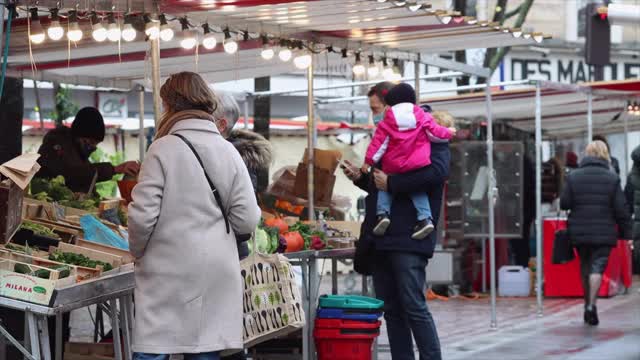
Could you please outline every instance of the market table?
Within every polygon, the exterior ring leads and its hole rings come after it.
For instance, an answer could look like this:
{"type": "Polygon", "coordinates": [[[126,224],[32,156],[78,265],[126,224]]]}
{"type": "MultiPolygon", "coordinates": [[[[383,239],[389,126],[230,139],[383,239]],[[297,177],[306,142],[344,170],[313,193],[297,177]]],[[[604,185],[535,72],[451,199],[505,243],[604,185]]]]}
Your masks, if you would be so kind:
{"type": "Polygon", "coordinates": [[[135,284],[133,270],[133,266],[121,268],[98,278],[62,288],[56,290],[53,306],[45,306],[0,296],[0,307],[18,310],[25,313],[25,346],[21,345],[5,328],[0,325],[0,341],[3,337],[9,340],[28,360],[51,360],[48,325],[48,316],[56,316],[56,349],[55,360],[62,360],[62,314],[76,309],[104,303],[109,303],[111,309],[110,314],[113,334],[115,359],[122,360],[124,351],[124,360],[131,360],[131,334],[133,322],[133,292],[135,284]],[[122,320],[122,345],[120,334],[120,324],[122,320]],[[118,301],[120,305],[120,311],[118,311],[118,301]]]}
{"type": "MultiPolygon", "coordinates": [[[[284,255],[291,260],[292,265],[296,265],[302,267],[303,287],[303,306],[306,313],[306,321],[303,331],[303,360],[308,360],[315,359],[315,345],[313,337],[313,325],[315,321],[316,311],[319,296],[320,278],[318,271],[318,260],[331,260],[332,264],[332,293],[337,295],[337,261],[342,260],[353,259],[355,252],[355,248],[344,248],[342,249],[336,249],[316,251],[312,250],[292,253],[285,253],[284,255]]],[[[366,286],[366,277],[363,275],[363,296],[368,293],[366,286]]],[[[377,359],[377,353],[376,346],[374,343],[374,359],[377,359]]]]}

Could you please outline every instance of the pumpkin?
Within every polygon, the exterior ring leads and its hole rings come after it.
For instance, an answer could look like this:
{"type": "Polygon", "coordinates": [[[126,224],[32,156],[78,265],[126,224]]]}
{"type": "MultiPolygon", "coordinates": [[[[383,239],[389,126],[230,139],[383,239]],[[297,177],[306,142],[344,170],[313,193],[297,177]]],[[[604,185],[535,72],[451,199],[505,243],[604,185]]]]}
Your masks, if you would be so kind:
{"type": "Polygon", "coordinates": [[[286,251],[287,253],[300,251],[304,249],[304,240],[301,234],[296,231],[291,232],[286,232],[283,236],[287,244],[286,251]]]}
{"type": "Polygon", "coordinates": [[[281,218],[276,217],[265,220],[264,223],[265,226],[278,229],[280,235],[284,234],[289,231],[289,227],[287,224],[282,218],[281,218]]]}

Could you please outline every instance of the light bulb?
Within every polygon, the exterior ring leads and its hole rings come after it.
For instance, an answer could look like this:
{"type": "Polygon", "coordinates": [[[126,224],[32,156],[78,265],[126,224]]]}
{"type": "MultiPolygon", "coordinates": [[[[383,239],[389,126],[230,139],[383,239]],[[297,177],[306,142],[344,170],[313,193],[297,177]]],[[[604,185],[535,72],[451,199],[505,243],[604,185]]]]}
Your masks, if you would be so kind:
{"type": "Polygon", "coordinates": [[[197,35],[194,30],[184,30],[182,33],[183,38],[180,43],[181,47],[188,50],[193,49],[197,44],[197,35]]]}
{"type": "Polygon", "coordinates": [[[38,8],[30,8],[31,15],[30,30],[29,38],[32,43],[37,44],[41,44],[45,39],[45,33],[39,20],[38,12],[38,8]]]}
{"type": "Polygon", "coordinates": [[[70,41],[77,42],[81,40],[83,36],[83,33],[79,26],[77,18],[77,13],[74,11],[70,11],[68,20],[69,22],[69,28],[67,33],[67,37],[70,41]]]}
{"type": "Polygon", "coordinates": [[[299,69],[305,69],[309,68],[312,62],[312,56],[308,54],[304,54],[306,55],[297,56],[294,60],[294,65],[299,69]]]}
{"type": "Polygon", "coordinates": [[[136,39],[137,33],[135,29],[133,27],[131,23],[126,23],[123,28],[121,32],[122,37],[126,42],[130,42],[136,39]]]}
{"type": "Polygon", "coordinates": [[[236,41],[232,38],[228,27],[223,30],[224,34],[224,41],[223,45],[224,49],[228,54],[232,54],[236,53],[238,49],[238,45],[236,41]]]}
{"type": "Polygon", "coordinates": [[[159,15],[160,23],[160,37],[163,41],[167,42],[172,40],[174,36],[174,32],[170,25],[168,23],[164,14],[159,15]]]}
{"type": "Polygon", "coordinates": [[[287,48],[284,48],[280,50],[278,55],[281,61],[286,62],[287,62],[291,59],[292,55],[292,54],[291,50],[287,48]]]}
{"type": "Polygon", "coordinates": [[[375,62],[374,56],[370,54],[369,59],[369,66],[367,70],[368,75],[373,78],[377,77],[379,74],[379,70],[375,62]]]}
{"type": "Polygon", "coordinates": [[[155,40],[159,37],[160,31],[160,27],[158,23],[151,20],[150,16],[146,14],[143,17],[145,24],[145,33],[149,38],[151,40],[155,40]]]}
{"type": "Polygon", "coordinates": [[[121,31],[119,25],[116,23],[114,14],[110,13],[108,18],[107,37],[110,41],[114,42],[118,42],[120,40],[121,36],[121,31]]]}
{"type": "Polygon", "coordinates": [[[422,4],[418,4],[417,1],[413,1],[415,2],[410,3],[407,5],[408,9],[412,12],[415,12],[422,8],[422,4]]]}
{"type": "Polygon", "coordinates": [[[204,37],[202,41],[203,46],[208,50],[211,50],[215,48],[217,44],[217,40],[215,36],[211,31],[209,25],[205,23],[205,24],[202,25],[204,32],[204,37]]]}
{"type": "Polygon", "coordinates": [[[47,30],[47,34],[50,39],[56,41],[61,39],[64,35],[64,30],[61,26],[58,20],[52,20],[48,29],[47,30]]]}
{"type": "Polygon", "coordinates": [[[261,53],[261,57],[265,60],[269,60],[273,59],[274,55],[275,55],[275,51],[271,48],[267,46],[268,47],[264,47],[261,53]]]}
{"type": "Polygon", "coordinates": [[[352,70],[355,75],[358,76],[362,75],[366,72],[366,68],[362,65],[360,52],[357,52],[355,55],[356,58],[355,65],[354,65],[352,70]]]}
{"type": "Polygon", "coordinates": [[[443,15],[445,16],[437,16],[438,20],[443,24],[445,24],[445,25],[450,23],[452,19],[452,16],[448,15],[443,15]]]}
{"type": "Polygon", "coordinates": [[[98,17],[96,12],[92,12],[90,16],[90,18],[92,29],[92,36],[94,40],[98,42],[102,42],[106,40],[107,38],[107,31],[104,27],[101,21],[98,17]]]}
{"type": "Polygon", "coordinates": [[[389,67],[387,68],[385,68],[382,73],[383,78],[387,81],[391,81],[394,77],[395,73],[393,69],[389,67]]]}

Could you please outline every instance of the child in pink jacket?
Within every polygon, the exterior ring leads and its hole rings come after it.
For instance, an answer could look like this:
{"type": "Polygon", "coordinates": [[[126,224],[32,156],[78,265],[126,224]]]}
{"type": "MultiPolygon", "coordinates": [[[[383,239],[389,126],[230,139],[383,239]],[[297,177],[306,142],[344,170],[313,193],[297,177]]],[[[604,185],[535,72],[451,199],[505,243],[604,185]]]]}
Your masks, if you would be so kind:
{"type": "MultiPolygon", "coordinates": [[[[431,116],[416,105],[416,93],[410,85],[402,83],[392,88],[385,97],[385,101],[389,107],[386,111],[384,119],[378,124],[372,140],[366,152],[365,163],[370,166],[378,163],[382,164],[382,171],[388,174],[401,174],[427,166],[431,164],[431,150],[429,134],[442,139],[450,139],[455,132],[455,128],[448,128],[438,125],[431,116]]],[[[416,209],[417,215],[417,223],[412,235],[412,239],[423,239],[433,231],[434,227],[432,222],[430,205],[428,197],[426,192],[411,194],[411,199],[416,209]]],[[[392,203],[392,197],[390,193],[379,190],[377,200],[377,211],[378,221],[373,231],[374,235],[383,236],[390,225],[390,211],[392,203]]]]}

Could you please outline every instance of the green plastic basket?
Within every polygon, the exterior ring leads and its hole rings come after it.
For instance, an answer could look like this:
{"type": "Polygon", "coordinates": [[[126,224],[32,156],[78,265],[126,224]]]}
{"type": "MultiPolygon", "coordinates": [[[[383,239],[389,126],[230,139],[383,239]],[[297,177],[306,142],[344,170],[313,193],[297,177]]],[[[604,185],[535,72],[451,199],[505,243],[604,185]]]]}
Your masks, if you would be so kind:
{"type": "Polygon", "coordinates": [[[319,300],[319,306],[322,308],[353,309],[365,310],[369,311],[382,309],[384,302],[374,298],[352,295],[322,295],[319,300]]]}

